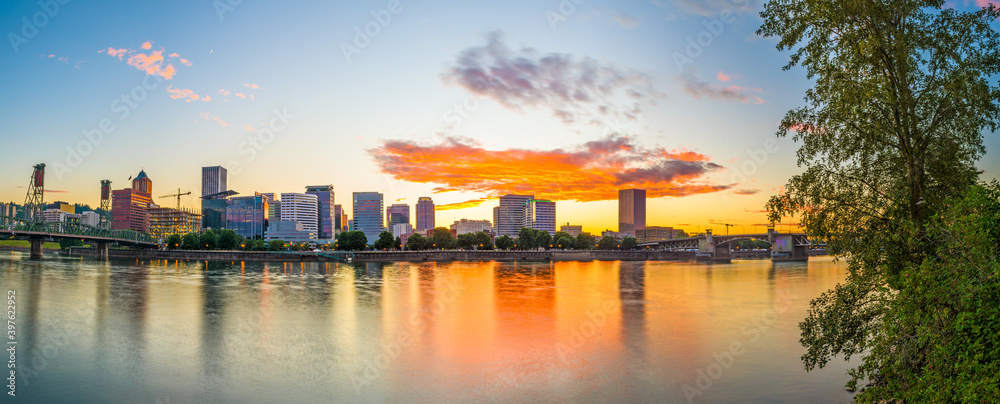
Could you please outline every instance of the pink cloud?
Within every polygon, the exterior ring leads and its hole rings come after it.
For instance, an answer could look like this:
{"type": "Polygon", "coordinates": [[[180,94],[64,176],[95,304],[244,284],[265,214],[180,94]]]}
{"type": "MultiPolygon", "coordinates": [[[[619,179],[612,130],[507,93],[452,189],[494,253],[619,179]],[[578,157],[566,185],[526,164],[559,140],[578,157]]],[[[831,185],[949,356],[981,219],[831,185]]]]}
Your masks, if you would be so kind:
{"type": "Polygon", "coordinates": [[[130,56],[127,61],[128,64],[142,70],[148,75],[158,75],[163,77],[168,80],[172,79],[176,72],[172,64],[167,64],[164,68],[164,59],[162,55],[162,50],[155,51],[148,55],[140,53],[130,56]]]}
{"type": "Polygon", "coordinates": [[[725,82],[731,81],[732,77],[728,75],[721,71],[717,72],[717,79],[720,81],[727,81],[725,82]]]}
{"type": "Polygon", "coordinates": [[[110,47],[107,49],[98,51],[98,53],[107,53],[109,56],[116,57],[120,60],[123,60],[124,55],[132,52],[125,48],[117,49],[110,47]]]}
{"type": "Polygon", "coordinates": [[[169,53],[169,57],[174,58],[180,57],[178,53],[171,53],[170,55],[169,53]]]}
{"type": "Polygon", "coordinates": [[[230,91],[223,89],[221,90],[219,90],[219,94],[224,95],[229,95],[230,93],[230,91]]]}
{"type": "Polygon", "coordinates": [[[244,99],[247,97],[243,94],[238,92],[234,94],[236,95],[236,96],[242,99],[244,99]]]}
{"type": "Polygon", "coordinates": [[[205,112],[201,114],[201,115],[203,119],[213,121],[224,127],[229,125],[229,124],[220,118],[216,116],[210,114],[210,113],[205,112]]]}
{"type": "Polygon", "coordinates": [[[245,127],[245,129],[252,132],[256,132],[257,130],[252,127],[251,125],[247,124],[245,127]]]}
{"type": "Polygon", "coordinates": [[[260,87],[256,84],[252,84],[244,83],[245,86],[250,88],[253,89],[257,89],[260,87]]]}
{"type": "Polygon", "coordinates": [[[142,49],[146,50],[151,49],[152,45],[152,43],[148,41],[145,41],[140,47],[140,49],[142,49]]]}
{"type": "Polygon", "coordinates": [[[186,66],[190,66],[193,64],[187,59],[183,58],[179,58],[180,63],[186,66]]]}
{"type": "Polygon", "coordinates": [[[211,100],[211,96],[204,96],[204,99],[203,97],[202,101],[206,101],[206,102],[211,100]]]}
{"type": "Polygon", "coordinates": [[[166,91],[172,95],[169,96],[173,99],[196,99],[201,98],[190,89],[178,89],[168,86],[166,91]]]}

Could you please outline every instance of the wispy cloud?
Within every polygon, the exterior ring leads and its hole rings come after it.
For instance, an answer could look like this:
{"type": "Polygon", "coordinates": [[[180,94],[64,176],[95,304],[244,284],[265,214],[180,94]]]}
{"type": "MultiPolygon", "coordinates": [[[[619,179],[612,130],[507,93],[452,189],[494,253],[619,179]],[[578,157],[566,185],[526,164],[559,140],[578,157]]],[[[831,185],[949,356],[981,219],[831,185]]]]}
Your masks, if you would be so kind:
{"type": "Polygon", "coordinates": [[[163,48],[147,53],[140,51],[151,50],[153,45],[148,41],[139,46],[139,50],[134,50],[125,48],[117,49],[111,47],[98,51],[98,53],[105,53],[120,60],[125,60],[127,64],[145,72],[145,74],[150,75],[160,76],[167,80],[171,80],[176,73],[176,69],[170,61],[175,58],[182,64],[188,66],[192,65],[189,60],[181,58],[177,53],[169,53],[167,57],[162,56],[165,52],[163,48]]]}
{"type": "Polygon", "coordinates": [[[650,197],[684,196],[730,189],[733,185],[711,184],[705,176],[724,167],[709,161],[709,156],[686,150],[668,150],[662,147],[646,148],[634,143],[627,136],[613,135],[601,140],[588,142],[568,149],[542,150],[515,149],[487,150],[466,139],[448,138],[437,144],[421,144],[412,141],[390,140],[369,151],[382,173],[403,181],[438,184],[437,192],[458,191],[486,193],[488,198],[510,193],[528,193],[546,199],[585,201],[614,200],[621,188],[644,188],[650,197]]]}
{"type": "Polygon", "coordinates": [[[478,199],[469,200],[455,203],[435,205],[434,210],[437,211],[456,210],[470,208],[479,206],[486,202],[496,198],[476,198],[478,199]]]}
{"type": "Polygon", "coordinates": [[[750,0],[674,0],[674,3],[681,9],[690,13],[711,17],[716,17],[724,10],[729,10],[733,12],[748,12],[752,11],[750,5],[750,0]]]}
{"type": "MultiPolygon", "coordinates": [[[[762,104],[766,102],[760,97],[749,93],[753,92],[761,92],[761,89],[744,87],[733,85],[722,85],[714,83],[700,81],[696,76],[696,71],[689,69],[676,78],[681,83],[683,91],[694,98],[707,98],[725,101],[732,101],[745,103],[762,104]]],[[[724,82],[730,81],[733,77],[720,72],[717,75],[717,79],[724,82]]]]}
{"type": "Polygon", "coordinates": [[[760,190],[758,189],[740,189],[732,191],[733,194],[742,195],[754,195],[760,192],[760,190]]]}
{"type": "Polygon", "coordinates": [[[224,127],[229,125],[227,122],[220,118],[209,113],[206,112],[201,114],[202,118],[209,121],[212,121],[224,127]]]}
{"type": "Polygon", "coordinates": [[[655,91],[647,74],[586,57],[577,57],[569,54],[543,53],[527,47],[514,51],[504,43],[502,31],[495,31],[487,35],[487,44],[468,48],[460,52],[455,62],[441,76],[445,84],[454,84],[483,97],[487,97],[513,110],[547,109],[567,124],[582,123],[600,124],[602,117],[617,120],[636,120],[641,112],[643,101],[651,101],[661,95],[655,91]]]}

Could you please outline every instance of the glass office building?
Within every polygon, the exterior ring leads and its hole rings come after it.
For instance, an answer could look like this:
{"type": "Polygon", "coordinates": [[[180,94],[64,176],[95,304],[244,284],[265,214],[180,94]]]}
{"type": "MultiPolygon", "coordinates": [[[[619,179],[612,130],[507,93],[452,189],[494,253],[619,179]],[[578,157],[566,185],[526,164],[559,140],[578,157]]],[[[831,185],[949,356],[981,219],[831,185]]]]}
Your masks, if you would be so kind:
{"type": "Polygon", "coordinates": [[[323,185],[319,186],[306,186],[306,194],[317,196],[318,208],[317,216],[318,220],[317,231],[317,237],[324,240],[333,239],[335,234],[335,226],[337,219],[334,212],[335,202],[333,185],[323,185]]]}
{"type": "Polygon", "coordinates": [[[375,192],[353,192],[353,215],[352,230],[361,231],[367,236],[368,244],[372,244],[377,240],[380,233],[385,230],[383,194],[375,192]]]}
{"type": "Polygon", "coordinates": [[[239,235],[245,238],[252,239],[263,239],[269,223],[269,200],[267,196],[260,194],[255,194],[254,196],[236,197],[230,199],[226,211],[226,228],[233,230],[239,235]]]}

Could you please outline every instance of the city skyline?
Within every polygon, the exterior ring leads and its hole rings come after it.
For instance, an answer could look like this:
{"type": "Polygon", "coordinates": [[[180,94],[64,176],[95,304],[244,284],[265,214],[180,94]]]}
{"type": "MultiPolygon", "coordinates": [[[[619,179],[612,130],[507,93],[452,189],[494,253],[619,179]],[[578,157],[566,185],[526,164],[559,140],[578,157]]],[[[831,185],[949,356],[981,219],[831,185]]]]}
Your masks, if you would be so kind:
{"type": "MultiPolygon", "coordinates": [[[[500,194],[530,194],[560,203],[556,223],[572,222],[592,233],[617,228],[615,191],[630,188],[647,189],[647,224],[690,229],[721,228],[715,221],[750,227],[765,222],[764,203],[801,169],[795,164],[793,139],[773,136],[784,112],[798,104],[810,82],[798,67],[781,72],[787,57],[774,49],[774,41],[757,37],[759,4],[733,1],[698,3],[680,0],[631,4],[598,1],[563,7],[561,2],[517,2],[482,6],[405,2],[363,47],[355,40],[386,6],[384,1],[334,5],[305,1],[287,5],[245,3],[225,11],[201,4],[61,5],[32,38],[6,43],[0,74],[14,78],[4,90],[16,102],[0,113],[9,126],[0,141],[9,175],[0,178],[0,201],[23,203],[32,164],[49,164],[48,196],[98,207],[100,180],[111,179],[113,188],[124,189],[128,177],[143,169],[156,179],[159,189],[199,190],[200,167],[221,165],[229,171],[229,188],[248,196],[256,192],[298,192],[312,184],[334,184],[342,194],[379,191],[387,203],[415,204],[420,196],[433,196],[439,224],[462,219],[489,219],[500,194]],[[164,16],[183,16],[189,31],[162,23],[164,16]],[[534,67],[521,71],[514,60],[534,67]],[[324,38],[319,48],[308,38],[324,38]],[[505,81],[506,73],[521,81],[505,81]]],[[[36,2],[4,3],[0,26],[21,37],[25,20],[43,11],[36,2]]],[[[986,155],[978,164],[988,181],[1000,170],[996,136],[986,136],[986,155]]],[[[201,210],[195,195],[181,199],[181,207],[201,210]]],[[[970,10],[980,4],[960,1],[954,7],[970,10]]],[[[353,211],[349,197],[340,199],[344,211],[353,211]]]]}

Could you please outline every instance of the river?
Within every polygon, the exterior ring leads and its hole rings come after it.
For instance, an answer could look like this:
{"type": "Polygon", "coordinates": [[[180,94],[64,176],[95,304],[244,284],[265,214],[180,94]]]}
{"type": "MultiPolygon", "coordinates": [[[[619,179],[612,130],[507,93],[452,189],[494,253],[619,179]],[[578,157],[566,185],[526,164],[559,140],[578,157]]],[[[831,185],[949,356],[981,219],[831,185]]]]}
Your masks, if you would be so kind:
{"type": "Polygon", "coordinates": [[[1,252],[0,283],[16,295],[17,397],[20,402],[236,403],[251,402],[549,402],[768,403],[777,402],[848,403],[852,395],[843,389],[847,364],[839,359],[820,371],[804,372],[798,327],[811,299],[846,278],[846,263],[816,256],[806,264],[747,260],[724,264],[660,262],[481,262],[329,264],[325,263],[254,263],[112,260],[47,255],[43,260],[30,260],[24,252],[1,252]]]}

